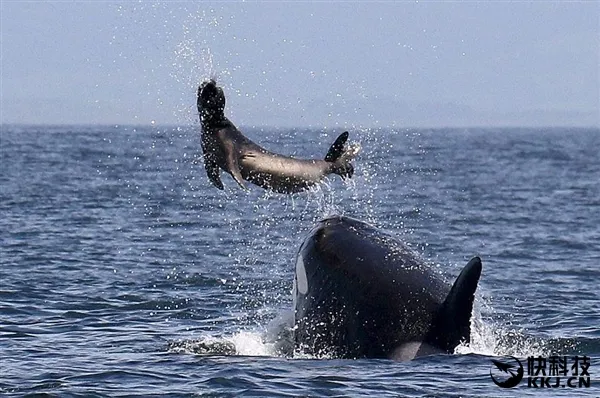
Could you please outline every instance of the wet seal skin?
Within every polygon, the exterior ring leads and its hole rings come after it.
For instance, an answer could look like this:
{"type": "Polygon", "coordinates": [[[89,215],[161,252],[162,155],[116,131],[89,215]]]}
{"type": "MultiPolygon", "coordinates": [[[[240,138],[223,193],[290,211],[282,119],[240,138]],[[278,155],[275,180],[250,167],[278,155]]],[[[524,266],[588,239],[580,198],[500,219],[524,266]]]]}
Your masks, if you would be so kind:
{"type": "Polygon", "coordinates": [[[319,183],[329,174],[336,174],[344,178],[351,178],[354,172],[354,168],[351,162],[361,149],[358,145],[346,145],[349,136],[348,132],[342,133],[331,146],[324,159],[298,159],[268,151],[244,136],[224,114],[226,100],[223,90],[214,80],[207,80],[198,87],[197,103],[202,129],[202,145],[206,173],[213,185],[219,189],[224,189],[220,176],[221,169],[229,173],[242,189],[247,189],[243,181],[247,181],[266,189],[285,194],[301,192],[319,183]]]}

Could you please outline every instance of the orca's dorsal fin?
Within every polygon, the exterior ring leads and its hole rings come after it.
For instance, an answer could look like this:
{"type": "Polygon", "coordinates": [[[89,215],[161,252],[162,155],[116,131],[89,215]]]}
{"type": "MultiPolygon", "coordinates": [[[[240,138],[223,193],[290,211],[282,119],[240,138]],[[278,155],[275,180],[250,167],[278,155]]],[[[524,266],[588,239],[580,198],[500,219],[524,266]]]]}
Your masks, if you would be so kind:
{"type": "Polygon", "coordinates": [[[478,257],[473,257],[463,269],[456,280],[441,307],[428,339],[437,346],[450,353],[462,342],[470,343],[470,320],[472,315],[473,305],[475,294],[482,269],[481,259],[478,257]]]}

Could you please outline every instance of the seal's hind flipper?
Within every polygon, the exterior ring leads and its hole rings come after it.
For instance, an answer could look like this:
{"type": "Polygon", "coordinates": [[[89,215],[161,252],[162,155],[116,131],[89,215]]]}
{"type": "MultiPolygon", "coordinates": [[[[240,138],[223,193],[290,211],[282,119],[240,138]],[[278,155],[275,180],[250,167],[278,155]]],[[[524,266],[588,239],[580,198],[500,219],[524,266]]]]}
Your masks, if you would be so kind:
{"type": "Polygon", "coordinates": [[[335,141],[331,146],[324,160],[328,162],[334,162],[338,160],[344,152],[345,143],[347,142],[349,135],[348,131],[346,131],[338,136],[338,137],[335,141]]]}
{"type": "Polygon", "coordinates": [[[343,178],[351,178],[354,173],[354,168],[351,162],[360,150],[360,146],[356,143],[346,146],[346,143],[349,137],[349,133],[346,131],[337,138],[330,148],[325,158],[325,162],[333,163],[330,170],[334,173],[338,174],[343,178]]]}

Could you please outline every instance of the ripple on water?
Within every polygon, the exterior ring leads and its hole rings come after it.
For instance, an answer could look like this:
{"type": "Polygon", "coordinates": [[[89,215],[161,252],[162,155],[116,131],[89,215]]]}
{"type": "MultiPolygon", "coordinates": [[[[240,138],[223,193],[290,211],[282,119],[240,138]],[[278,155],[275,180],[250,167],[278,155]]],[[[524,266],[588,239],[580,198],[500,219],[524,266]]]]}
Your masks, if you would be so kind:
{"type": "MultiPolygon", "coordinates": [[[[504,355],[586,354],[596,358],[600,352],[598,271],[600,213],[596,209],[600,195],[598,146],[600,134],[597,130],[366,130],[354,132],[363,149],[356,163],[356,177],[346,185],[334,177],[316,191],[292,197],[268,194],[258,189],[241,193],[224,174],[225,193],[210,186],[200,163],[193,161],[201,151],[194,129],[13,127],[3,130],[0,205],[0,341],[1,353],[0,391],[9,395],[104,396],[133,395],[378,396],[513,396],[489,382],[490,356],[504,355]],[[481,255],[484,268],[478,293],[471,345],[457,347],[457,355],[431,356],[403,364],[384,360],[342,360],[294,355],[290,316],[294,258],[300,241],[317,220],[335,212],[361,218],[402,237],[452,279],[472,255],[481,255]]],[[[318,130],[248,130],[248,135],[284,152],[309,157],[331,140],[318,130]]],[[[521,386],[519,395],[548,396],[521,386]]],[[[583,392],[569,390],[556,395],[572,396],[583,392]]]]}

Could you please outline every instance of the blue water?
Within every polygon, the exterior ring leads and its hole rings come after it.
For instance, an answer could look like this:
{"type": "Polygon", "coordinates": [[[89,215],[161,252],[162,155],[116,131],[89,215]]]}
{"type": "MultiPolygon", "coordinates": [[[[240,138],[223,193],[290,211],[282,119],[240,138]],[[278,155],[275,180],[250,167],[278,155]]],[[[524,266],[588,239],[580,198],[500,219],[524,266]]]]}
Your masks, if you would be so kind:
{"type": "MultiPolygon", "coordinates": [[[[347,184],[335,177],[315,192],[288,196],[268,193],[254,186],[249,193],[241,191],[227,174],[222,177],[227,191],[218,191],[208,182],[201,162],[198,126],[178,128],[70,126],[58,127],[2,126],[0,182],[0,392],[10,396],[45,394],[52,396],[412,396],[600,396],[600,365],[600,131],[592,129],[522,129],[354,130],[350,136],[363,145],[354,180],[347,184]],[[471,345],[458,347],[455,354],[425,357],[409,362],[313,358],[288,352],[285,330],[290,316],[294,257],[303,237],[316,220],[337,212],[368,221],[402,238],[452,281],[471,256],[480,255],[484,266],[476,301],[471,345]],[[512,391],[496,387],[490,379],[491,358],[500,355],[528,356],[554,353],[592,356],[590,388],[552,390],[528,388],[525,381],[512,391]]],[[[339,131],[245,129],[248,136],[276,152],[321,158],[339,131]]]]}

